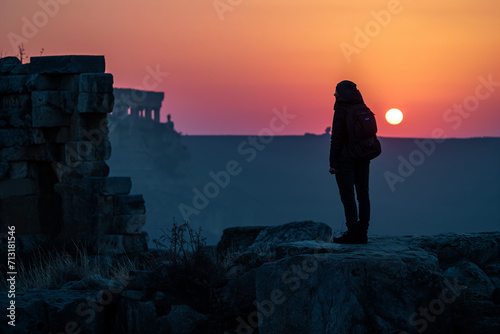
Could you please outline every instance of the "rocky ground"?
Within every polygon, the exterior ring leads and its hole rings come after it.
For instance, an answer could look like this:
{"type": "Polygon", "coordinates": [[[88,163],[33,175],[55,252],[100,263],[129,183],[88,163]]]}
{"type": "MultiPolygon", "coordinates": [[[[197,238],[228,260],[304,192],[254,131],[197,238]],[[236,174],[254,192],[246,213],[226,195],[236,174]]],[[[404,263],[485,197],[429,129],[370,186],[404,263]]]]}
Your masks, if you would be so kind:
{"type": "MultiPolygon", "coordinates": [[[[294,333],[500,333],[500,232],[459,235],[453,234],[419,237],[371,236],[367,245],[340,245],[330,243],[333,231],[323,223],[299,222],[273,227],[239,227],[226,229],[217,247],[207,247],[202,252],[174,260],[161,260],[158,252],[145,253],[144,258],[155,257],[155,267],[146,271],[132,271],[129,276],[106,279],[95,275],[79,281],[71,281],[58,290],[31,291],[16,294],[15,327],[7,326],[7,333],[257,333],[265,334],[294,333]]],[[[2,299],[0,306],[5,312],[8,300],[2,299]]]]}

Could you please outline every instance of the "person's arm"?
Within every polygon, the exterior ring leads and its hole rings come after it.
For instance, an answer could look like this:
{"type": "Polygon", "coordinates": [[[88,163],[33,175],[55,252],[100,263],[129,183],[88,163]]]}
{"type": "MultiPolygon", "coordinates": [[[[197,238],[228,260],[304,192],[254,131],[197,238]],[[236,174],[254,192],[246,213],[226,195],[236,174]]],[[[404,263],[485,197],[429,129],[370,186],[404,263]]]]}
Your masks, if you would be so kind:
{"type": "MultiPolygon", "coordinates": [[[[330,168],[338,171],[338,165],[340,158],[342,148],[345,139],[347,135],[347,128],[345,119],[345,115],[340,109],[334,112],[332,128],[331,142],[330,153],[330,168]]],[[[330,170],[331,174],[333,172],[330,170]]]]}

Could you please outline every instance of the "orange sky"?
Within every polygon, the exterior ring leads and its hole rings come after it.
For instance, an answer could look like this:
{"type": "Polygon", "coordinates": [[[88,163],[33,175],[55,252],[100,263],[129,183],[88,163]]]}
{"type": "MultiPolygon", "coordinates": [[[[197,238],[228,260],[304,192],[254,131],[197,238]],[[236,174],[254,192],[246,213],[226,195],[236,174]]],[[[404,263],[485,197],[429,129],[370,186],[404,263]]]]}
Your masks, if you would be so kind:
{"type": "Polygon", "coordinates": [[[446,137],[500,136],[500,84],[480,87],[480,77],[487,81],[500,82],[500,2],[496,0],[371,0],[349,1],[319,0],[193,0],[189,1],[169,0],[44,0],[36,1],[2,0],[0,4],[0,52],[4,55],[15,55],[12,42],[16,38],[22,41],[29,56],[37,56],[44,47],[44,55],[75,54],[101,54],[106,56],[107,72],[114,74],[115,87],[141,88],[149,69],[157,68],[168,76],[162,77],[155,90],[165,92],[162,120],[170,113],[179,131],[189,134],[255,134],[269,125],[274,107],[280,110],[285,106],[290,114],[298,115],[279,134],[322,133],[332,120],[333,90],[338,81],[349,79],[357,83],[368,106],[378,115],[379,135],[394,137],[430,137],[435,128],[441,128],[446,137]],[[390,108],[399,108],[405,113],[401,125],[388,125],[383,114],[390,108]],[[464,102],[469,108],[461,113],[449,109],[464,102]],[[354,50],[348,57],[344,53],[349,49],[354,50]]]}

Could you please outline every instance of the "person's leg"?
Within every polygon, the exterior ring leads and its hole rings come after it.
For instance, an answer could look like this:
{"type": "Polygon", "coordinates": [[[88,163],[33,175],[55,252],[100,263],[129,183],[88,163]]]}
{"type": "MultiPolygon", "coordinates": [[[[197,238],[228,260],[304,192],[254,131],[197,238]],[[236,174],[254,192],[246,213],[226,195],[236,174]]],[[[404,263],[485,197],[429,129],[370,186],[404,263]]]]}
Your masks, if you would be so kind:
{"type": "Polygon", "coordinates": [[[357,207],[355,199],[354,187],[355,181],[355,174],[353,166],[349,164],[343,164],[335,175],[341,199],[343,206],[347,224],[349,224],[357,222],[357,207]]]}
{"type": "Polygon", "coordinates": [[[370,220],[370,209],[369,186],[369,161],[364,163],[360,163],[355,166],[354,180],[359,208],[359,221],[363,223],[368,223],[370,220]]]}

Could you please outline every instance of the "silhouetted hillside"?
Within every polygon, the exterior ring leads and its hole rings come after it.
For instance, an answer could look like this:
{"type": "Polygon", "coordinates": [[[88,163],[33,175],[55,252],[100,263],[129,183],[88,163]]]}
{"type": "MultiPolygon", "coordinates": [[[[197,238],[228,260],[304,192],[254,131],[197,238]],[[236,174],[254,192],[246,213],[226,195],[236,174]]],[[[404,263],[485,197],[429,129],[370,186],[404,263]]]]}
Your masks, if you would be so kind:
{"type": "MultiPolygon", "coordinates": [[[[209,238],[209,243],[215,243],[225,227],[240,225],[276,225],[299,220],[311,220],[325,222],[335,230],[343,229],[344,217],[334,177],[328,173],[329,136],[286,136],[274,137],[270,143],[253,146],[247,136],[182,136],[182,143],[187,146],[191,158],[185,179],[171,179],[155,170],[134,180],[133,162],[128,169],[121,165],[119,170],[133,177],[134,192],[144,194],[147,207],[147,223],[145,227],[153,239],[162,227],[174,217],[179,221],[184,220],[178,206],[183,204],[194,209],[189,219],[193,225],[203,227],[209,238]],[[193,203],[197,189],[202,193],[205,186],[214,181],[210,174],[226,170],[227,163],[234,160],[237,165],[237,175],[232,176],[227,187],[208,188],[209,194],[214,195],[205,208],[198,210],[193,203]]],[[[399,235],[410,234],[432,234],[448,232],[462,233],[499,230],[500,221],[496,213],[500,195],[500,177],[497,172],[500,161],[500,138],[450,139],[432,146],[429,141],[420,141],[418,146],[414,139],[382,138],[383,154],[372,162],[370,184],[371,188],[372,214],[370,233],[399,235]],[[387,178],[393,183],[392,190],[387,178]]],[[[111,174],[115,169],[111,158],[110,162],[111,174]]]]}

